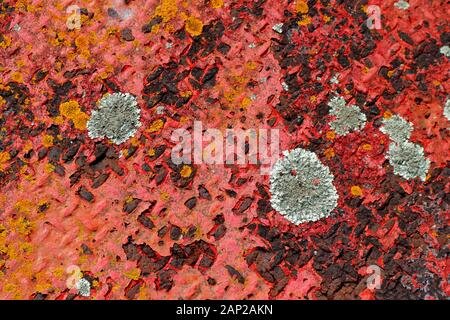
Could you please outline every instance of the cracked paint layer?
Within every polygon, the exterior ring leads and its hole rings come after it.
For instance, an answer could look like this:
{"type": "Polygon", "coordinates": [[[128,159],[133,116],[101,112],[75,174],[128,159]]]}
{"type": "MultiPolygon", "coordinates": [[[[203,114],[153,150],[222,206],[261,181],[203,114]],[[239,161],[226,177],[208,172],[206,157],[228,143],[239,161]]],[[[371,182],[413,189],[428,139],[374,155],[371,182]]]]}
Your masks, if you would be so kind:
{"type": "MultiPolygon", "coordinates": [[[[346,1],[214,0],[84,1],[15,0],[0,2],[0,299],[428,299],[448,299],[448,238],[450,135],[447,110],[450,33],[445,1],[346,1]],[[201,121],[204,129],[279,129],[280,150],[301,150],[320,172],[326,171],[336,191],[329,191],[337,203],[329,215],[315,221],[293,224],[282,211],[287,201],[274,202],[269,175],[262,175],[259,163],[246,166],[235,165],[175,164],[171,161],[172,133],[179,128],[192,133],[195,121],[201,121]],[[124,94],[133,107],[130,112],[101,114],[99,100],[124,94]],[[407,120],[415,130],[400,130],[402,143],[393,141],[394,134],[383,134],[386,119],[395,115],[407,120]],[[367,287],[370,266],[377,266],[383,271],[380,289],[367,287]],[[374,15],[373,5],[380,7],[380,29],[370,28],[366,21],[374,15]],[[101,131],[93,123],[105,123],[101,131]],[[337,96],[335,108],[328,103],[337,96]]],[[[312,217],[320,217],[334,205],[334,199],[324,211],[308,209],[312,217]]],[[[286,194],[295,209],[296,203],[293,194],[286,194]]]]}

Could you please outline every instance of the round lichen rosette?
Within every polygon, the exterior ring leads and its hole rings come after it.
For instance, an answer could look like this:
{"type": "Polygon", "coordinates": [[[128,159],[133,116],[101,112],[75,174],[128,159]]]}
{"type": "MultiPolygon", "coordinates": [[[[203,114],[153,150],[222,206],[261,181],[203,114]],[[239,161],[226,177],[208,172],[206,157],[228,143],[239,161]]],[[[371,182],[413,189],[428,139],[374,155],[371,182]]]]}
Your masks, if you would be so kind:
{"type": "Polygon", "coordinates": [[[271,172],[270,179],[271,204],[273,208],[291,222],[297,225],[303,223],[317,220],[328,217],[337,205],[338,195],[337,191],[333,183],[334,178],[328,167],[322,164],[315,153],[299,148],[283,152],[284,157],[279,159],[274,165],[271,172]]]}
{"type": "Polygon", "coordinates": [[[128,93],[113,93],[105,96],[100,100],[98,109],[93,110],[90,118],[87,124],[88,134],[91,139],[100,138],[107,138],[114,143],[118,145],[123,143],[133,136],[141,125],[140,118],[140,113],[141,111],[137,104],[137,98],[128,93]]]}

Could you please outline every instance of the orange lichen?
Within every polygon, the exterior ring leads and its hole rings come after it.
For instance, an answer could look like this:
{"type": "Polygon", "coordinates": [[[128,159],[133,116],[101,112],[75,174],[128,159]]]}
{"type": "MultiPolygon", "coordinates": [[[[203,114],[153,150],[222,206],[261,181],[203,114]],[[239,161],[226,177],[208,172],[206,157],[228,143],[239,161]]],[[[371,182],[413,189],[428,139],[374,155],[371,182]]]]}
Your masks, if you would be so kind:
{"type": "Polygon", "coordinates": [[[383,116],[385,119],[389,119],[393,116],[392,112],[388,111],[385,111],[383,115],[383,116]]]}
{"type": "Polygon", "coordinates": [[[296,3],[295,9],[297,13],[299,13],[304,14],[308,12],[309,8],[306,2],[301,0],[297,0],[296,3]]]}
{"type": "Polygon", "coordinates": [[[170,196],[168,192],[164,191],[162,192],[161,192],[160,196],[161,200],[166,201],[170,198],[170,196]]]}
{"type": "Polygon", "coordinates": [[[135,268],[129,271],[124,273],[125,276],[133,280],[138,280],[140,276],[140,270],[137,268],[135,268]]]}
{"type": "Polygon", "coordinates": [[[160,119],[158,119],[154,121],[146,131],[150,133],[156,132],[161,130],[162,129],[164,125],[164,121],[160,119]]]}
{"type": "Polygon", "coordinates": [[[210,1],[211,7],[216,9],[220,8],[224,5],[223,0],[212,0],[210,1]]]}
{"type": "Polygon", "coordinates": [[[54,137],[50,135],[44,135],[42,139],[42,145],[47,148],[52,146],[54,141],[54,137]]]}
{"type": "Polygon", "coordinates": [[[192,169],[191,167],[187,165],[183,165],[181,172],[180,170],[180,175],[184,178],[190,177],[192,173],[192,169]]]}
{"type": "Polygon", "coordinates": [[[304,26],[309,25],[312,21],[310,17],[308,16],[304,16],[303,15],[302,20],[301,20],[296,23],[300,26],[304,26]]]}
{"type": "Polygon", "coordinates": [[[360,197],[364,194],[363,193],[362,189],[358,186],[355,185],[351,187],[351,194],[356,197],[360,197]]]}
{"type": "Polygon", "coordinates": [[[324,155],[329,159],[335,156],[335,153],[333,148],[329,148],[325,150],[324,155]]]}
{"type": "Polygon", "coordinates": [[[335,132],[333,131],[327,131],[326,136],[327,139],[332,140],[335,138],[335,132]]]}
{"type": "Polygon", "coordinates": [[[80,106],[79,106],[78,102],[71,100],[60,105],[60,113],[64,116],[69,119],[73,122],[75,128],[81,130],[85,130],[89,117],[87,114],[80,110],[80,106]]]}
{"type": "Polygon", "coordinates": [[[32,208],[33,208],[33,203],[29,200],[23,199],[18,201],[17,201],[14,206],[14,207],[19,213],[28,214],[30,213],[32,208]]]}
{"type": "Polygon", "coordinates": [[[55,166],[50,163],[47,163],[45,166],[44,171],[48,173],[50,173],[54,171],[55,170],[55,166]]]}
{"type": "Polygon", "coordinates": [[[78,49],[83,50],[83,49],[87,49],[89,45],[89,38],[87,36],[80,34],[75,40],[75,45],[76,45],[78,49]]]}
{"type": "Polygon", "coordinates": [[[80,113],[80,108],[78,102],[76,101],[70,100],[72,101],[65,102],[60,105],[59,109],[61,114],[66,117],[70,119],[72,119],[79,111],[80,113]]]}
{"type": "Polygon", "coordinates": [[[241,107],[245,109],[246,108],[250,106],[252,102],[250,98],[246,97],[244,97],[244,98],[241,102],[241,107]]]}
{"type": "Polygon", "coordinates": [[[4,170],[5,166],[5,165],[10,159],[10,154],[7,152],[0,152],[0,171],[4,170]]]}
{"type": "Polygon", "coordinates": [[[87,122],[89,118],[89,116],[85,113],[81,111],[80,111],[71,119],[73,122],[75,128],[81,130],[85,130],[87,125],[87,122]]]}
{"type": "Polygon", "coordinates": [[[175,0],[161,0],[160,4],[157,7],[155,11],[155,16],[159,16],[162,18],[163,22],[167,22],[174,18],[177,14],[178,12],[177,1],[175,0]]]}
{"type": "Polygon", "coordinates": [[[10,219],[8,224],[11,230],[23,236],[25,236],[29,235],[32,231],[34,227],[34,223],[23,217],[19,217],[16,219],[10,219]]]}
{"type": "Polygon", "coordinates": [[[23,82],[23,77],[21,73],[19,72],[15,72],[11,74],[11,80],[16,82],[21,83],[23,82]]]}
{"type": "Polygon", "coordinates": [[[203,25],[202,21],[197,18],[193,16],[192,16],[187,19],[185,24],[185,28],[188,33],[193,36],[197,36],[201,34],[203,29],[203,25]]]}
{"type": "Polygon", "coordinates": [[[3,36],[3,40],[0,43],[0,48],[8,48],[11,44],[11,37],[7,36],[3,36]]]}

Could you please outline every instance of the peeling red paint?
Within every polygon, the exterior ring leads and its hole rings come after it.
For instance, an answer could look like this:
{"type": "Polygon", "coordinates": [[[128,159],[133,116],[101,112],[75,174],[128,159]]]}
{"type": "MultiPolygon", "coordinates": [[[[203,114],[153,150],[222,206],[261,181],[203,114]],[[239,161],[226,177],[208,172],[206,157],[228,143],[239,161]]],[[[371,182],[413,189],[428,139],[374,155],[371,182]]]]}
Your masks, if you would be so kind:
{"type": "Polygon", "coordinates": [[[67,30],[67,7],[73,3],[38,0],[22,0],[0,5],[0,189],[0,299],[86,299],[67,286],[68,266],[78,266],[91,285],[90,299],[408,299],[415,298],[440,299],[448,298],[448,230],[449,156],[448,121],[443,114],[443,106],[449,91],[448,73],[449,61],[438,49],[450,41],[445,4],[439,1],[411,0],[407,11],[394,7],[395,1],[357,1],[338,4],[333,1],[307,1],[307,13],[295,13],[295,1],[225,1],[222,7],[214,8],[211,1],[129,1],[97,2],[81,1],[81,30],[67,30]],[[268,176],[261,175],[258,166],[193,164],[181,175],[182,167],[170,163],[171,134],[177,128],[191,128],[194,121],[200,121],[208,128],[280,129],[280,151],[300,147],[315,152],[333,174],[340,199],[336,211],[327,219],[295,226],[271,209],[268,176]],[[75,101],[88,116],[105,93],[128,92],[137,96],[143,124],[133,138],[118,147],[106,141],[95,141],[58,110],[62,102],[75,101]],[[400,115],[415,126],[410,140],[423,146],[431,165],[426,181],[404,179],[395,175],[385,158],[390,139],[379,130],[382,118],[388,113],[400,115]],[[327,102],[336,93],[360,107],[368,120],[364,130],[338,137],[330,132],[327,102]],[[366,30],[361,27],[367,18],[365,11],[370,4],[378,5],[383,15],[381,30],[366,30]],[[382,288],[374,291],[366,288],[366,267],[375,264],[383,269],[382,288]],[[202,22],[202,34],[196,37],[185,31],[185,21],[193,16],[202,22]],[[359,186],[363,195],[351,195],[352,186],[359,186]],[[283,22],[281,35],[271,28],[283,22]],[[411,286],[400,281],[411,277],[411,286]],[[329,82],[338,73],[338,83],[329,82]]]}

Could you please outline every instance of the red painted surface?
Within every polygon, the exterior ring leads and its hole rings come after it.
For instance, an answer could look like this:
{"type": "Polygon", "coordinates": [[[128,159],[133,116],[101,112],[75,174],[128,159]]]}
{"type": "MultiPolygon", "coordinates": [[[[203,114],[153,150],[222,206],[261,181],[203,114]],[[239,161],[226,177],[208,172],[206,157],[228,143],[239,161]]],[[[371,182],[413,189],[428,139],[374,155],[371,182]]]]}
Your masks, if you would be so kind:
{"type": "Polygon", "coordinates": [[[331,1],[308,1],[308,12],[296,14],[294,1],[214,1],[128,1],[96,2],[80,1],[82,29],[69,31],[66,26],[68,1],[13,1],[0,12],[0,99],[1,116],[0,197],[0,299],[85,299],[67,287],[68,267],[75,264],[92,284],[90,299],[338,299],[443,298],[449,295],[446,249],[448,242],[448,121],[443,115],[443,105],[449,91],[448,58],[438,52],[449,35],[445,1],[411,0],[409,10],[396,9],[393,1],[369,2],[381,7],[383,29],[361,32],[361,26],[367,18],[364,3],[338,5],[331,1]],[[178,128],[189,128],[196,119],[209,128],[279,128],[282,151],[300,146],[314,151],[335,176],[334,182],[340,197],[335,215],[317,222],[294,226],[273,210],[263,210],[269,204],[268,176],[260,175],[258,166],[193,165],[191,175],[179,179],[181,168],[169,167],[172,131],[178,128]],[[87,116],[104,94],[116,91],[129,92],[139,99],[143,124],[134,138],[119,146],[89,139],[86,130],[75,128],[73,122],[60,114],[60,103],[76,101],[87,116]],[[382,117],[390,113],[404,117],[415,125],[411,140],[422,145],[432,164],[426,182],[408,181],[394,175],[385,157],[389,141],[379,130],[382,117]],[[342,137],[332,137],[325,105],[334,92],[338,92],[350,103],[359,105],[368,118],[365,129],[342,137]],[[377,291],[366,289],[366,266],[377,264],[383,269],[383,287],[377,291]],[[185,31],[185,20],[195,16],[203,24],[203,32],[198,38],[185,31]],[[142,28],[160,13],[165,11],[151,33],[142,28]],[[214,83],[205,83],[204,75],[214,67],[218,68],[214,83]],[[279,22],[293,29],[280,35],[271,28],[279,22]],[[179,92],[171,96],[161,83],[174,83],[179,92]],[[85,187],[93,196],[91,202],[80,196],[79,187],[85,187]],[[158,78],[147,79],[160,65],[167,69],[158,78]],[[232,210],[246,198],[252,199],[246,210],[232,210]],[[147,103],[161,92],[166,95],[154,106],[147,103]],[[199,185],[207,189],[211,199],[199,197],[199,185]],[[183,203],[196,196],[196,206],[191,210],[183,203]],[[351,195],[352,185],[362,188],[362,196],[351,195]],[[191,72],[195,67],[204,70],[198,81],[191,72]],[[127,41],[122,32],[129,28],[135,40],[127,41]],[[156,158],[151,151],[166,146],[164,153],[156,158]],[[107,156],[98,155],[100,146],[111,149],[107,156]],[[340,73],[338,85],[329,83],[334,74],[340,73]],[[73,155],[70,141],[81,144],[73,155]],[[155,113],[158,105],[165,106],[165,114],[155,113]],[[105,175],[107,179],[97,188],[92,187],[105,175]],[[289,84],[289,91],[282,90],[283,81],[289,84]],[[411,40],[401,39],[399,32],[405,33],[411,40]],[[339,56],[347,57],[348,63],[339,60],[339,56]],[[107,14],[110,7],[118,14],[107,14]]]}

